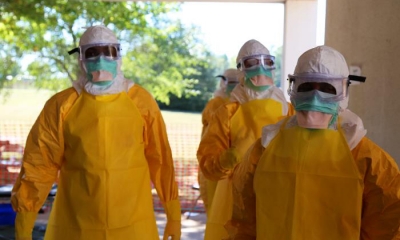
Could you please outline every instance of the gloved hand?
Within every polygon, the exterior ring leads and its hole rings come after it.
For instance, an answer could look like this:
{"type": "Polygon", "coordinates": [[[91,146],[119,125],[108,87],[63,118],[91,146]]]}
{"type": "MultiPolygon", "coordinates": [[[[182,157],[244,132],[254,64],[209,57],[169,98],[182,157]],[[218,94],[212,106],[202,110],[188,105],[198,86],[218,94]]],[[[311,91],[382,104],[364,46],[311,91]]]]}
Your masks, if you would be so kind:
{"type": "Polygon", "coordinates": [[[231,147],[221,154],[219,160],[221,167],[227,170],[233,169],[241,160],[241,156],[239,152],[236,148],[237,147],[231,147]]]}
{"type": "Polygon", "coordinates": [[[167,223],[164,232],[163,240],[180,240],[181,234],[181,221],[171,221],[167,220],[167,223]],[[169,238],[170,237],[172,238],[169,238]]]}
{"type": "Polygon", "coordinates": [[[180,203],[178,199],[174,200],[172,200],[165,203],[163,206],[167,216],[167,223],[164,232],[163,240],[180,240],[181,234],[181,212],[180,203]]]}
{"type": "Polygon", "coordinates": [[[18,240],[32,240],[32,232],[37,215],[37,213],[33,212],[18,212],[16,216],[15,223],[15,239],[18,240]]]}

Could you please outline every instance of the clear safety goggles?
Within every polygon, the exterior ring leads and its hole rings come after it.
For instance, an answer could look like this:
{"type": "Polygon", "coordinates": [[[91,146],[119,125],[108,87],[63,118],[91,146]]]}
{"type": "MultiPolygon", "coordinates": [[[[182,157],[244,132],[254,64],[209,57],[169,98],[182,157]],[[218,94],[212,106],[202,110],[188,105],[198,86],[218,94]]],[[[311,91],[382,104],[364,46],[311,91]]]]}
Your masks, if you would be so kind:
{"type": "Polygon", "coordinates": [[[224,80],[225,84],[235,84],[239,83],[239,78],[237,77],[227,77],[223,75],[219,75],[215,77],[220,77],[224,80]]]}
{"type": "Polygon", "coordinates": [[[348,92],[348,86],[349,82],[348,78],[334,78],[312,77],[295,77],[289,74],[289,82],[288,95],[294,99],[303,100],[309,99],[317,95],[322,101],[331,102],[337,102],[343,100],[347,96],[348,92]]]}
{"type": "Polygon", "coordinates": [[[114,44],[106,43],[104,44],[90,44],[81,46],[70,51],[69,50],[69,54],[71,54],[75,52],[79,52],[80,56],[80,60],[85,61],[92,61],[97,60],[100,56],[104,56],[106,59],[113,60],[117,60],[121,58],[121,53],[120,44],[114,44]]]}
{"type": "Polygon", "coordinates": [[[263,66],[264,68],[272,70],[275,69],[275,57],[270,55],[262,54],[258,55],[255,55],[242,58],[238,64],[237,63],[237,68],[240,70],[248,70],[253,69],[259,66],[263,66]]]}
{"type": "Polygon", "coordinates": [[[239,83],[239,79],[236,77],[226,77],[226,82],[225,80],[226,84],[235,84],[239,83]]]}

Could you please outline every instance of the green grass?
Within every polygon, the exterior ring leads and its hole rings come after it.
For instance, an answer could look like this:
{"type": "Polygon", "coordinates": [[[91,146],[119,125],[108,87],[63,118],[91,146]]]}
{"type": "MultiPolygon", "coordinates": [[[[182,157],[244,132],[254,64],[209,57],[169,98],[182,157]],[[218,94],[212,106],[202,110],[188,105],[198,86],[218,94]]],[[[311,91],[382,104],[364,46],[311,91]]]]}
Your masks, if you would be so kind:
{"type": "Polygon", "coordinates": [[[44,90],[28,89],[3,89],[0,93],[0,121],[31,121],[37,118],[46,101],[52,94],[52,92],[44,90]]]}
{"type": "Polygon", "coordinates": [[[201,123],[201,114],[199,113],[184,112],[174,111],[166,111],[162,110],[161,112],[166,123],[183,123],[194,124],[201,123]]]}
{"type": "MultiPolygon", "coordinates": [[[[42,109],[45,103],[45,102],[55,93],[47,90],[27,89],[12,89],[8,90],[0,90],[0,121],[34,121],[37,117],[42,109]]],[[[201,123],[201,113],[194,113],[174,111],[162,111],[162,114],[166,123],[201,123]]]]}

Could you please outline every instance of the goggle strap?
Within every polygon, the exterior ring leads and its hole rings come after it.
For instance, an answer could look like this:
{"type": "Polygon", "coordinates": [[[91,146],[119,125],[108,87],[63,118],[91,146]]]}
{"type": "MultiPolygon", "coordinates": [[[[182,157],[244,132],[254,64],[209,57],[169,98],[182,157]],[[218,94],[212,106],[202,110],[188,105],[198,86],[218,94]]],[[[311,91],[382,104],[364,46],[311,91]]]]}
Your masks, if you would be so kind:
{"type": "Polygon", "coordinates": [[[349,74],[348,79],[352,81],[362,82],[364,83],[366,81],[366,77],[364,76],[350,75],[349,74]]]}
{"type": "Polygon", "coordinates": [[[79,48],[75,48],[69,51],[68,52],[69,55],[71,55],[75,53],[79,53],[79,48]]]}
{"type": "Polygon", "coordinates": [[[217,75],[216,77],[220,77],[221,78],[225,81],[227,80],[225,76],[221,75],[217,75]]]}

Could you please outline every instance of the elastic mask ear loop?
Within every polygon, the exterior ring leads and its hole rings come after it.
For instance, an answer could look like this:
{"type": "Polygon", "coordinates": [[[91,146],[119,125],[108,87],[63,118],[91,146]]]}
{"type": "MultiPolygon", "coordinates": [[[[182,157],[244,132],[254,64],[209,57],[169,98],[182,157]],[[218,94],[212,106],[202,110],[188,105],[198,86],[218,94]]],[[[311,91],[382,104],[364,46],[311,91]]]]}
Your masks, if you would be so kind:
{"type": "Polygon", "coordinates": [[[332,125],[336,123],[336,121],[338,118],[338,113],[337,111],[334,115],[333,113],[331,120],[328,125],[328,128],[332,126],[332,125]]]}

